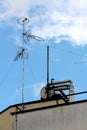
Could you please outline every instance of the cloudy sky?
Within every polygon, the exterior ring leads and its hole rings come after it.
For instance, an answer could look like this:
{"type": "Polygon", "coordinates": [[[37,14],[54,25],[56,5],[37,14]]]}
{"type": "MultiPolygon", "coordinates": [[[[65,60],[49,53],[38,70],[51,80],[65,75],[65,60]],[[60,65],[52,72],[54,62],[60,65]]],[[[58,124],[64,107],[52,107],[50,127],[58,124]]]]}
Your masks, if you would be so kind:
{"type": "Polygon", "coordinates": [[[26,41],[25,45],[29,53],[28,61],[25,58],[25,81],[24,94],[25,102],[40,99],[40,90],[46,83],[46,48],[48,44],[50,47],[50,81],[52,77],[57,81],[70,79],[74,82],[75,92],[81,91],[85,91],[87,86],[87,62],[86,64],[87,58],[87,0],[50,0],[52,1],[46,0],[14,0],[16,1],[8,0],[0,0],[0,57],[0,84],[1,92],[0,96],[1,100],[0,110],[4,109],[10,105],[21,102],[21,89],[22,71],[21,73],[22,67],[22,60],[20,59],[15,62],[14,63],[14,59],[18,51],[22,45],[22,25],[18,24],[17,20],[21,18],[21,17],[25,17],[29,19],[29,23],[26,24],[25,31],[30,30],[31,33],[45,39],[45,43],[31,39],[29,42],[25,36],[25,41],[26,41]]]}

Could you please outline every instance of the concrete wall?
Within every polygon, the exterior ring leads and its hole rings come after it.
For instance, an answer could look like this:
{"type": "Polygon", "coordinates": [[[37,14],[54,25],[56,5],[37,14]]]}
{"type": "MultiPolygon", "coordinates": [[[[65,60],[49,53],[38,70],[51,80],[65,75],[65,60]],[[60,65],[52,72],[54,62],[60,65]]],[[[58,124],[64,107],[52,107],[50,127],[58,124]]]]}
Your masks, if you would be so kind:
{"type": "Polygon", "coordinates": [[[40,110],[38,110],[30,112],[17,114],[17,121],[16,123],[15,116],[14,114],[14,130],[86,130],[87,128],[87,102],[81,102],[79,103],[74,103],[67,105],[54,107],[52,108],[48,108],[40,110]]]}
{"type": "MultiPolygon", "coordinates": [[[[13,122],[14,124],[13,120],[13,116],[11,114],[12,112],[16,112],[16,106],[19,106],[17,107],[21,109],[22,107],[21,103],[20,105],[15,105],[7,108],[7,109],[0,113],[0,130],[13,130],[13,122]]],[[[62,100],[54,100],[52,101],[46,101],[42,102],[42,101],[39,102],[37,101],[33,103],[32,102],[30,103],[25,103],[24,106],[25,110],[30,110],[43,107],[50,106],[63,103],[65,102],[62,100]]]]}
{"type": "Polygon", "coordinates": [[[6,111],[0,114],[0,130],[13,130],[13,119],[10,113],[16,110],[15,109],[14,107],[7,109],[6,111]]]}

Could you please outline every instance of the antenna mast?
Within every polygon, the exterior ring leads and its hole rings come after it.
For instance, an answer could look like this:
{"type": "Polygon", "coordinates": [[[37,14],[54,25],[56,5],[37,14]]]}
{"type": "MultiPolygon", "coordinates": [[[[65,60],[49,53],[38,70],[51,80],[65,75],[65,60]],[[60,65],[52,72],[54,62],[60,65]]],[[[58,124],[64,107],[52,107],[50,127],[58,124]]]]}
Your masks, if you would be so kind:
{"type": "Polygon", "coordinates": [[[24,65],[25,61],[24,63],[25,59],[25,54],[26,56],[26,60],[28,57],[28,50],[29,49],[25,48],[25,44],[26,42],[25,37],[29,42],[31,38],[32,39],[33,39],[44,42],[45,40],[42,38],[38,36],[34,35],[33,36],[30,32],[30,28],[29,30],[25,32],[25,25],[29,23],[29,19],[24,17],[20,17],[17,21],[21,26],[22,24],[22,47],[20,47],[21,49],[21,51],[18,51],[16,56],[14,60],[14,61],[18,60],[20,57],[22,60],[22,110],[24,110],[24,65]]]}
{"type": "Polygon", "coordinates": [[[28,18],[19,18],[18,21],[18,23],[22,25],[23,26],[22,31],[22,49],[21,53],[22,63],[22,110],[24,110],[24,60],[25,56],[24,58],[25,54],[25,44],[24,35],[23,35],[25,31],[25,25],[28,24],[29,20],[28,18]]]}

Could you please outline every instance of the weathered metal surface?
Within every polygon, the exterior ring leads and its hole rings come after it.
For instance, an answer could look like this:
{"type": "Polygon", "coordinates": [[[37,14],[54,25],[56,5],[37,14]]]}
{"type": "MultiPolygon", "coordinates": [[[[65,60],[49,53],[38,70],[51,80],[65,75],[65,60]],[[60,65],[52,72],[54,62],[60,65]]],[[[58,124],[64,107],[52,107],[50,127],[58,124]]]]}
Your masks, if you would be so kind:
{"type": "Polygon", "coordinates": [[[74,104],[66,105],[58,107],[43,109],[44,110],[39,110],[30,112],[17,114],[17,120],[15,120],[15,114],[14,117],[14,130],[86,130],[87,128],[87,102],[83,103],[82,101],[82,103],[78,103],[74,104]]]}

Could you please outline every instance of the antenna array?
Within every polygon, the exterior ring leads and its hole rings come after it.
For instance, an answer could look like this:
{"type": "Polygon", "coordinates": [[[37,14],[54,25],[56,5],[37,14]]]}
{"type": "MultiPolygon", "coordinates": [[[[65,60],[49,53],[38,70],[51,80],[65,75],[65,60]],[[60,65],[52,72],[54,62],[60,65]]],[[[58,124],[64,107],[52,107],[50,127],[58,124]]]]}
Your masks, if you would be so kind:
{"type": "Polygon", "coordinates": [[[30,41],[30,39],[34,39],[42,42],[46,41],[44,39],[38,36],[34,35],[33,36],[30,32],[30,28],[27,32],[25,29],[25,26],[29,23],[29,19],[24,17],[20,17],[17,21],[21,26],[22,24],[22,47],[20,47],[20,51],[18,51],[15,58],[14,57],[14,61],[17,61],[20,57],[22,60],[22,110],[24,110],[24,63],[25,55],[27,60],[28,58],[28,54],[29,56],[28,49],[29,48],[25,48],[25,43],[26,43],[25,39],[26,37],[27,41],[30,41]]]}

